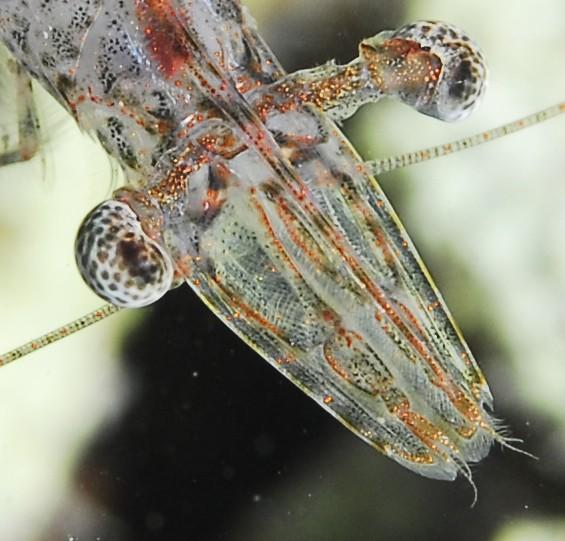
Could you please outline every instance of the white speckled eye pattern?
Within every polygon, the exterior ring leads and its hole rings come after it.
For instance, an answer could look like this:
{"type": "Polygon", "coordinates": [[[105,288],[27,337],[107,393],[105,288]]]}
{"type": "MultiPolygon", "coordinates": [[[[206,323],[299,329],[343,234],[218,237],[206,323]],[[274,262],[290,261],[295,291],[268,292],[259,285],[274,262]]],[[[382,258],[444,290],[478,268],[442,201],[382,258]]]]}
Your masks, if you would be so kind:
{"type": "Polygon", "coordinates": [[[452,25],[441,22],[429,21],[420,21],[403,26],[393,33],[391,37],[415,40],[423,47],[427,47],[443,61],[442,78],[431,103],[430,110],[422,112],[445,121],[456,121],[467,117],[478,104],[486,88],[487,74],[486,62],[477,44],[458,28],[452,25]]]}
{"type": "Polygon", "coordinates": [[[113,304],[125,307],[141,307],[152,303],[166,293],[171,286],[173,275],[173,266],[168,255],[164,252],[160,245],[145,234],[137,217],[126,203],[109,200],[96,207],[86,218],[80,228],[76,242],[76,262],[83,277],[96,293],[113,304]]]}

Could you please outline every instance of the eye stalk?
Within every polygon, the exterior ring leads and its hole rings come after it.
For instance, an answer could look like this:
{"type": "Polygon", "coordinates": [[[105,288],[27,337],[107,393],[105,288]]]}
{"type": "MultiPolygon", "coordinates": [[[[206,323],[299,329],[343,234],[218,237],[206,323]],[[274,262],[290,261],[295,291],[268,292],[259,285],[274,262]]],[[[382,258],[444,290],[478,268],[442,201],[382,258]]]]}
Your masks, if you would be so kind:
{"type": "Polygon", "coordinates": [[[171,259],[160,243],[145,232],[140,218],[127,202],[117,199],[111,199],[100,204],[89,213],[80,227],[75,244],[75,258],[82,277],[92,290],[98,295],[116,306],[133,308],[146,306],[156,301],[171,288],[174,274],[174,267],[171,259]]]}
{"type": "Polygon", "coordinates": [[[385,97],[397,99],[423,113],[444,121],[455,121],[467,117],[477,105],[485,90],[487,70],[484,58],[479,48],[463,31],[451,25],[439,22],[421,21],[400,27],[397,31],[385,31],[362,41],[359,46],[359,57],[344,65],[339,65],[332,61],[312,69],[298,71],[264,89],[259,90],[253,104],[267,122],[271,118],[305,104],[311,104],[324,111],[334,120],[341,121],[351,116],[364,104],[377,102],[385,97]]]}
{"type": "Polygon", "coordinates": [[[454,121],[462,119],[469,115],[479,102],[484,92],[487,72],[484,58],[478,46],[463,32],[454,26],[443,23],[428,21],[420,21],[402,27],[395,32],[384,32],[361,42],[359,47],[360,57],[376,90],[383,95],[394,97],[407,104],[424,114],[446,121],[454,121]]]}

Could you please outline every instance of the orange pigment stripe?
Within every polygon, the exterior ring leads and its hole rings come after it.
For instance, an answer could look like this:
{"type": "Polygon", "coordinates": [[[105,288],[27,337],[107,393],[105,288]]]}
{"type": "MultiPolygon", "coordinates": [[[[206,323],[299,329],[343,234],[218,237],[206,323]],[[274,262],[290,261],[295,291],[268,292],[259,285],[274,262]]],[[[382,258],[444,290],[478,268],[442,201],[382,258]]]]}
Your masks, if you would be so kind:
{"type": "MultiPolygon", "coordinates": [[[[218,289],[229,299],[229,303],[232,308],[235,308],[234,312],[240,312],[244,315],[243,319],[250,320],[257,324],[262,328],[267,329],[272,334],[278,338],[284,340],[284,335],[281,329],[260,314],[257,311],[247,304],[236,299],[232,293],[225,287],[221,283],[218,279],[214,279],[213,282],[218,289]]],[[[241,319],[240,315],[234,315],[231,319],[241,319]]]]}
{"type": "Polygon", "coordinates": [[[251,200],[259,216],[259,218],[267,230],[268,236],[272,241],[273,245],[277,252],[288,264],[296,277],[302,280],[302,276],[299,270],[288,254],[275,234],[271,223],[266,213],[261,204],[257,199],[256,194],[254,189],[252,189],[250,194],[251,200]]]}
{"type": "MultiPolygon", "coordinates": [[[[295,226],[293,222],[296,222],[296,217],[289,209],[283,197],[279,197],[278,201],[277,210],[278,214],[286,228],[292,240],[296,246],[298,246],[313,263],[318,265],[322,265],[323,261],[319,253],[309,247],[307,243],[307,237],[295,226]]],[[[310,238],[314,244],[315,242],[314,238],[310,237],[310,238]]]]}

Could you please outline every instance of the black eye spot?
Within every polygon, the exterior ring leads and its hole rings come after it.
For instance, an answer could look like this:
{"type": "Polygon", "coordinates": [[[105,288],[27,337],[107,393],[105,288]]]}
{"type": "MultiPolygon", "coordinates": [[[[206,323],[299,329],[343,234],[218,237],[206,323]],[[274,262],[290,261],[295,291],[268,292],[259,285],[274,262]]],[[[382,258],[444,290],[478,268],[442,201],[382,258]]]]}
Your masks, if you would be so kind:
{"type": "Polygon", "coordinates": [[[450,85],[449,91],[449,95],[454,98],[460,98],[464,97],[466,86],[466,82],[472,80],[471,65],[469,61],[462,61],[455,70],[452,75],[453,84],[450,85]]]}
{"type": "Polygon", "coordinates": [[[135,241],[127,241],[123,240],[118,243],[117,251],[118,255],[132,267],[134,267],[138,265],[141,255],[144,250],[143,245],[135,241]]]}

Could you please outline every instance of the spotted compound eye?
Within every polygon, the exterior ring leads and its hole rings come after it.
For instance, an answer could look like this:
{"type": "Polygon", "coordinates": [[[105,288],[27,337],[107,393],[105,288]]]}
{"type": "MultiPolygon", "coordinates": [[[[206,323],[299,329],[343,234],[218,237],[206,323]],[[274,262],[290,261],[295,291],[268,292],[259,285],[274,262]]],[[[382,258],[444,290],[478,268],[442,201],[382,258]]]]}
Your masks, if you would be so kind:
{"type": "Polygon", "coordinates": [[[80,227],[75,244],[75,258],[83,279],[96,294],[115,305],[125,307],[141,307],[153,303],[170,289],[173,278],[173,265],[170,258],[158,243],[152,239],[143,231],[140,221],[128,204],[114,200],[108,200],[98,206],[89,213],[80,227]]]}
{"type": "Polygon", "coordinates": [[[441,75],[431,94],[415,107],[422,113],[447,121],[453,121],[463,119],[476,107],[485,89],[487,70],[484,58],[478,46],[462,31],[456,27],[445,23],[430,21],[420,21],[402,27],[391,35],[391,39],[401,39],[414,41],[423,49],[437,56],[442,63],[441,75]]]}
{"type": "Polygon", "coordinates": [[[422,21],[407,25],[394,32],[387,31],[362,41],[359,46],[360,60],[368,75],[370,83],[378,97],[386,96],[395,98],[425,114],[446,121],[454,121],[466,117],[478,103],[484,91],[486,78],[486,67],[483,56],[478,47],[460,30],[453,26],[438,22],[422,21]]]}

